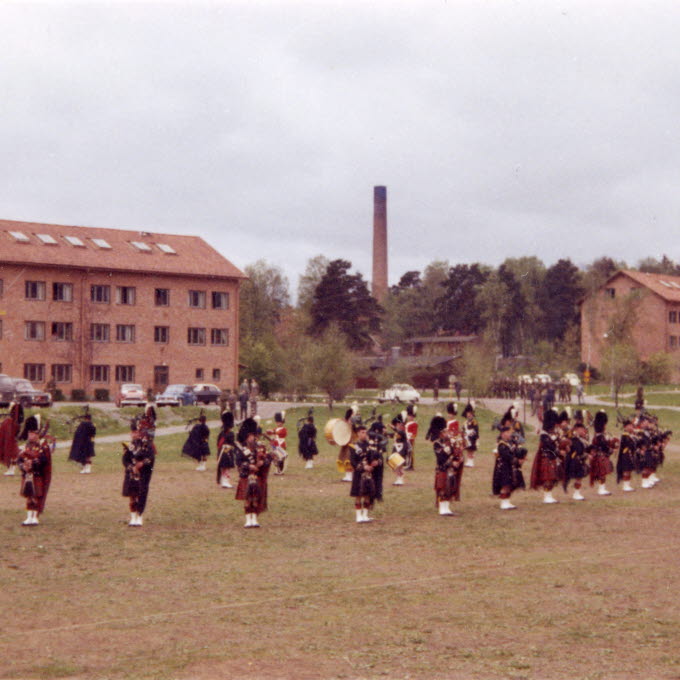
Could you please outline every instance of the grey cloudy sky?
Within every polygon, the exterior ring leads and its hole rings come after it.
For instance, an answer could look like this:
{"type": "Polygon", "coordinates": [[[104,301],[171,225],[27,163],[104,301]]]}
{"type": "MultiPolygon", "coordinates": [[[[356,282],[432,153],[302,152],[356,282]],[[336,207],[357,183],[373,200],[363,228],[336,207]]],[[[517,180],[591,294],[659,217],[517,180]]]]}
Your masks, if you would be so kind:
{"type": "Polygon", "coordinates": [[[0,62],[0,218],[201,235],[240,268],[262,257],[284,269],[293,290],[310,256],[345,257],[370,280],[373,185],[387,185],[391,284],[409,269],[423,269],[432,259],[498,264],[507,256],[536,255],[549,264],[566,255],[581,265],[605,253],[633,264],[646,255],[680,258],[674,233],[680,224],[680,50],[680,3],[674,1],[449,0],[306,2],[48,2],[3,2],[0,6],[3,46],[0,62]]]}

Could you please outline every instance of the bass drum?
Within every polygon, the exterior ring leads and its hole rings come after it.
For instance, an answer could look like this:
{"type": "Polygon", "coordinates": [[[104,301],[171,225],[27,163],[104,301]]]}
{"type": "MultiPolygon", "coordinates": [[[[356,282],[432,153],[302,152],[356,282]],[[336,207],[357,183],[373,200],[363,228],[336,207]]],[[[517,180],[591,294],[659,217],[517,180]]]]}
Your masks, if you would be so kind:
{"type": "Polygon", "coordinates": [[[346,446],[350,442],[352,434],[352,426],[346,421],[339,418],[335,418],[328,421],[324,429],[324,433],[325,437],[330,444],[338,446],[346,446]]]}

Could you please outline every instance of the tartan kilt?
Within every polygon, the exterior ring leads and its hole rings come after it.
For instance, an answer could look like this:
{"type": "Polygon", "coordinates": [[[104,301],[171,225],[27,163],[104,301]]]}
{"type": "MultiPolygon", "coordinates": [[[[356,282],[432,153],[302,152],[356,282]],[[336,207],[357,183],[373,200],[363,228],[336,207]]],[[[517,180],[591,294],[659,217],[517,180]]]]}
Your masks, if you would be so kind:
{"type": "Polygon", "coordinates": [[[598,454],[594,455],[591,461],[590,470],[590,478],[591,486],[595,480],[602,478],[613,472],[613,465],[609,457],[599,452],[598,454]]]}

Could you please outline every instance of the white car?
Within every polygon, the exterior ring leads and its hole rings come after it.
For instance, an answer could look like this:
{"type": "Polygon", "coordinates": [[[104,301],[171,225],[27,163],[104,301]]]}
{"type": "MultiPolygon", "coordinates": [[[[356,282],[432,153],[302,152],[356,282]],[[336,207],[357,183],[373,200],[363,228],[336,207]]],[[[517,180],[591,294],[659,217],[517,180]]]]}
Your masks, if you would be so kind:
{"type": "Polygon", "coordinates": [[[418,402],[420,398],[420,394],[413,386],[406,384],[395,384],[382,392],[378,399],[381,403],[384,401],[411,402],[418,402]]]}
{"type": "Polygon", "coordinates": [[[525,374],[523,375],[518,376],[518,381],[520,384],[524,384],[529,385],[533,383],[533,379],[531,375],[525,374]]]}
{"type": "Polygon", "coordinates": [[[546,374],[536,374],[534,377],[534,382],[538,384],[548,384],[552,382],[550,375],[546,374]]]}
{"type": "Polygon", "coordinates": [[[573,387],[578,387],[581,383],[581,382],[577,374],[573,373],[565,373],[562,380],[565,381],[573,387]]]}

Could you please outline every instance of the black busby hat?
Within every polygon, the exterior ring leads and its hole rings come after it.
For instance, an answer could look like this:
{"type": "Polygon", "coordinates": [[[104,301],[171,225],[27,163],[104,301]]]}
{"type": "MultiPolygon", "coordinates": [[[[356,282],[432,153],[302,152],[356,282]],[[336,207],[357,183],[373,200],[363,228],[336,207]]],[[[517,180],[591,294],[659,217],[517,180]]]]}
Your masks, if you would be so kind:
{"type": "Polygon", "coordinates": [[[474,409],[473,405],[469,402],[468,403],[463,410],[462,414],[465,418],[470,413],[474,414],[474,409]]]}
{"type": "Polygon", "coordinates": [[[256,420],[252,418],[246,418],[241,424],[237,435],[237,439],[239,443],[244,444],[250,434],[257,434],[258,430],[258,424],[256,420]]]}
{"type": "Polygon", "coordinates": [[[452,402],[451,402],[447,404],[446,409],[447,413],[451,414],[452,415],[457,415],[457,407],[456,403],[452,402]]]}
{"type": "Polygon", "coordinates": [[[559,415],[558,422],[561,423],[570,421],[571,418],[569,413],[565,408],[559,415]]]}
{"type": "Polygon", "coordinates": [[[546,433],[553,429],[557,425],[558,421],[558,414],[556,410],[552,409],[548,409],[544,414],[543,423],[543,429],[546,433]]]}
{"type": "Polygon", "coordinates": [[[221,415],[222,424],[225,429],[233,428],[234,424],[234,417],[232,411],[225,411],[221,415]]]}
{"type": "Polygon", "coordinates": [[[576,409],[574,412],[574,420],[575,424],[583,424],[584,422],[584,418],[583,411],[580,409],[576,409]]]}
{"type": "Polygon", "coordinates": [[[392,425],[396,425],[400,423],[404,424],[404,419],[401,413],[399,413],[391,420],[392,425]]]}
{"type": "Polygon", "coordinates": [[[345,420],[349,420],[353,417],[354,413],[354,409],[350,408],[346,410],[344,418],[345,420]]]}
{"type": "Polygon", "coordinates": [[[285,411],[281,411],[283,412],[277,412],[274,414],[274,418],[275,422],[280,423],[284,423],[285,421],[285,411]]]}
{"type": "Polygon", "coordinates": [[[39,431],[40,427],[40,414],[35,414],[27,417],[24,423],[23,429],[19,438],[21,440],[27,439],[28,433],[31,432],[39,431]]]}
{"type": "Polygon", "coordinates": [[[596,413],[593,423],[593,428],[596,433],[603,433],[605,429],[606,425],[608,421],[608,417],[605,411],[601,410],[596,413]]]}
{"type": "Polygon", "coordinates": [[[415,416],[417,412],[417,408],[416,406],[412,404],[408,404],[406,408],[406,413],[411,416],[415,416]]]}
{"type": "Polygon", "coordinates": [[[441,432],[446,429],[447,425],[445,418],[439,415],[435,415],[432,419],[430,423],[428,431],[426,435],[426,439],[432,441],[438,438],[441,432]]]}

